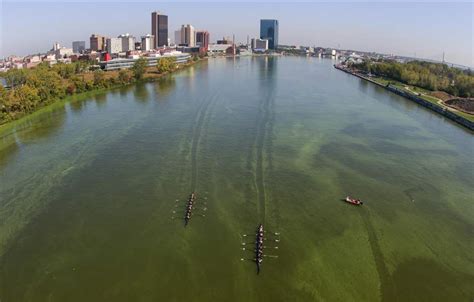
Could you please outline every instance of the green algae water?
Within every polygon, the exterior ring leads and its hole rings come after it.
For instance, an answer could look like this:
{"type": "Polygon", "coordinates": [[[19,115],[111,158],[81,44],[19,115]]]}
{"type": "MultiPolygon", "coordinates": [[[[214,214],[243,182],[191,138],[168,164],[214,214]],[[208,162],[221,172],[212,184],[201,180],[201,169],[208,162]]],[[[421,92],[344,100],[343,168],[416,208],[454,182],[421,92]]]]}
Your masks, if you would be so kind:
{"type": "Polygon", "coordinates": [[[40,301],[470,301],[474,298],[474,138],[473,134],[424,108],[373,85],[334,69],[330,60],[292,57],[251,57],[231,59],[214,59],[153,83],[135,85],[56,105],[0,129],[0,298],[1,302],[40,301]],[[253,234],[259,222],[270,232],[281,233],[277,250],[273,244],[265,249],[266,256],[259,275],[252,260],[253,254],[243,250],[244,234],[253,234]],[[197,207],[188,225],[184,228],[185,199],[191,191],[197,191],[197,207]],[[341,201],[347,194],[366,201],[360,208],[341,201]]]}

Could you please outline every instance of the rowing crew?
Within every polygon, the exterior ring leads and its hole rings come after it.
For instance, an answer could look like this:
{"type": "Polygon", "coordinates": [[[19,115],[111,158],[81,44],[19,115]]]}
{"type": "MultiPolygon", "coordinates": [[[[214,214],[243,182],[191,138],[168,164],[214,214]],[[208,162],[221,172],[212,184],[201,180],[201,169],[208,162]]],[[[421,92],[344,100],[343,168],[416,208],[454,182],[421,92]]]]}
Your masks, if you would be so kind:
{"type": "Polygon", "coordinates": [[[263,261],[263,243],[264,233],[263,226],[264,225],[260,224],[257,230],[256,239],[256,255],[257,273],[261,272],[260,271],[260,266],[263,261]]]}
{"type": "Polygon", "coordinates": [[[189,196],[186,208],[185,217],[185,225],[187,225],[191,217],[192,210],[196,197],[196,195],[193,191],[189,196]]]}

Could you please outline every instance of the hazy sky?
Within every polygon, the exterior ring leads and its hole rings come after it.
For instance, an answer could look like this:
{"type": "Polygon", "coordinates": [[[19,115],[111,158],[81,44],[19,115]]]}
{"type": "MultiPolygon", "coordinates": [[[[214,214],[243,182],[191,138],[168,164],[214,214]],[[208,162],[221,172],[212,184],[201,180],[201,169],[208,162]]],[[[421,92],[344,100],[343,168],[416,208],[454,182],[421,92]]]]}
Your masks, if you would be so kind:
{"type": "Polygon", "coordinates": [[[88,39],[91,33],[97,33],[109,36],[116,36],[122,33],[131,33],[137,37],[151,32],[150,13],[155,10],[161,11],[169,16],[169,36],[173,39],[175,30],[185,23],[191,24],[198,29],[207,29],[211,34],[211,40],[235,34],[237,41],[246,41],[246,36],[255,37],[259,35],[259,19],[264,18],[274,18],[280,21],[280,44],[307,45],[374,51],[441,60],[444,51],[447,61],[474,67],[473,17],[474,9],[471,2],[390,2],[298,2],[280,1],[276,2],[264,1],[257,2],[245,1],[238,2],[172,1],[135,2],[129,1],[55,1],[51,2],[35,1],[2,0],[1,8],[0,57],[12,54],[24,55],[31,53],[48,51],[56,40],[63,45],[70,47],[73,40],[84,40],[89,45],[88,39]]]}

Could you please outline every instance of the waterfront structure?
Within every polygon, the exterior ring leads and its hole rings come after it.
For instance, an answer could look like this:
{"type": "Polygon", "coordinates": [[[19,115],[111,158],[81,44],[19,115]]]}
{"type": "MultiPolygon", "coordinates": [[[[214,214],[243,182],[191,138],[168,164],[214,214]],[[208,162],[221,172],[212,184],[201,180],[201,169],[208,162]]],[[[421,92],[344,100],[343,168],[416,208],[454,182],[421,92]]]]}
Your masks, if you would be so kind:
{"type": "Polygon", "coordinates": [[[92,34],[90,38],[90,49],[93,51],[102,51],[106,50],[106,42],[107,38],[103,36],[96,34],[92,34]]]}
{"type": "Polygon", "coordinates": [[[278,47],[279,25],[279,24],[278,20],[270,19],[264,19],[260,20],[260,39],[268,39],[269,43],[268,48],[274,50],[278,47]]]}
{"type": "Polygon", "coordinates": [[[210,39],[210,35],[208,31],[197,31],[196,34],[196,46],[202,47],[203,48],[207,51],[209,44],[210,39]]]}
{"type": "Polygon", "coordinates": [[[126,52],[128,51],[135,50],[135,38],[129,34],[127,33],[119,36],[118,37],[120,40],[121,38],[121,45],[122,43],[121,50],[122,52],[126,52]]]}
{"type": "MultiPolygon", "coordinates": [[[[103,70],[113,70],[126,69],[131,68],[138,59],[138,56],[133,58],[121,59],[115,59],[107,61],[101,61],[99,64],[103,70]]],[[[176,57],[176,63],[179,64],[185,63],[191,58],[191,54],[184,54],[180,53],[178,54],[167,55],[159,56],[142,57],[147,61],[147,66],[156,66],[158,62],[161,58],[168,57],[176,57]]]]}
{"type": "Polygon", "coordinates": [[[254,38],[251,40],[251,44],[252,50],[257,51],[265,51],[269,49],[269,40],[267,39],[260,39],[254,38]]]}
{"type": "Polygon", "coordinates": [[[181,43],[179,44],[184,45],[190,47],[194,47],[195,45],[195,30],[193,26],[189,24],[185,25],[182,25],[181,28],[181,43]]]}
{"type": "Polygon", "coordinates": [[[223,37],[222,40],[217,40],[217,44],[221,45],[221,44],[225,45],[227,44],[231,44],[230,38],[223,37]]]}
{"type": "Polygon", "coordinates": [[[85,51],[86,47],[85,45],[86,45],[85,41],[73,41],[72,44],[72,48],[74,53],[81,53],[85,51]]]}
{"type": "Polygon", "coordinates": [[[142,36],[141,39],[141,50],[144,51],[149,51],[153,49],[154,49],[155,42],[154,41],[154,36],[149,34],[145,35],[147,36],[142,36]]]}
{"type": "Polygon", "coordinates": [[[110,38],[108,39],[107,40],[107,49],[106,49],[109,54],[114,54],[122,52],[122,39],[120,38],[110,38]]]}
{"type": "Polygon", "coordinates": [[[152,48],[157,48],[167,46],[168,44],[168,16],[164,15],[159,12],[153,12],[152,15],[151,26],[152,28],[151,33],[154,37],[154,47],[152,48]]]}
{"type": "Polygon", "coordinates": [[[207,49],[209,55],[221,55],[225,54],[228,48],[230,48],[232,47],[228,44],[209,44],[208,49],[208,51],[207,49]]]}

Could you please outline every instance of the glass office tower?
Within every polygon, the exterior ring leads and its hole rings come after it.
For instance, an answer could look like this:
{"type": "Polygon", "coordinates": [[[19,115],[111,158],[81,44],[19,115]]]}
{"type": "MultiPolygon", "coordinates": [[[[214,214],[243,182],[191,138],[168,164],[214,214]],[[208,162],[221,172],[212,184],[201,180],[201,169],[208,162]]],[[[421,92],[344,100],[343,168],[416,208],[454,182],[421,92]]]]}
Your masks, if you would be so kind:
{"type": "Polygon", "coordinates": [[[151,21],[152,29],[152,34],[154,37],[154,48],[160,48],[158,47],[168,46],[168,16],[160,13],[161,12],[153,12],[152,15],[152,23],[151,21]]]}
{"type": "Polygon", "coordinates": [[[260,38],[263,39],[268,39],[269,41],[269,49],[276,49],[278,45],[278,33],[279,27],[278,20],[268,19],[262,19],[260,22],[260,38]]]}

